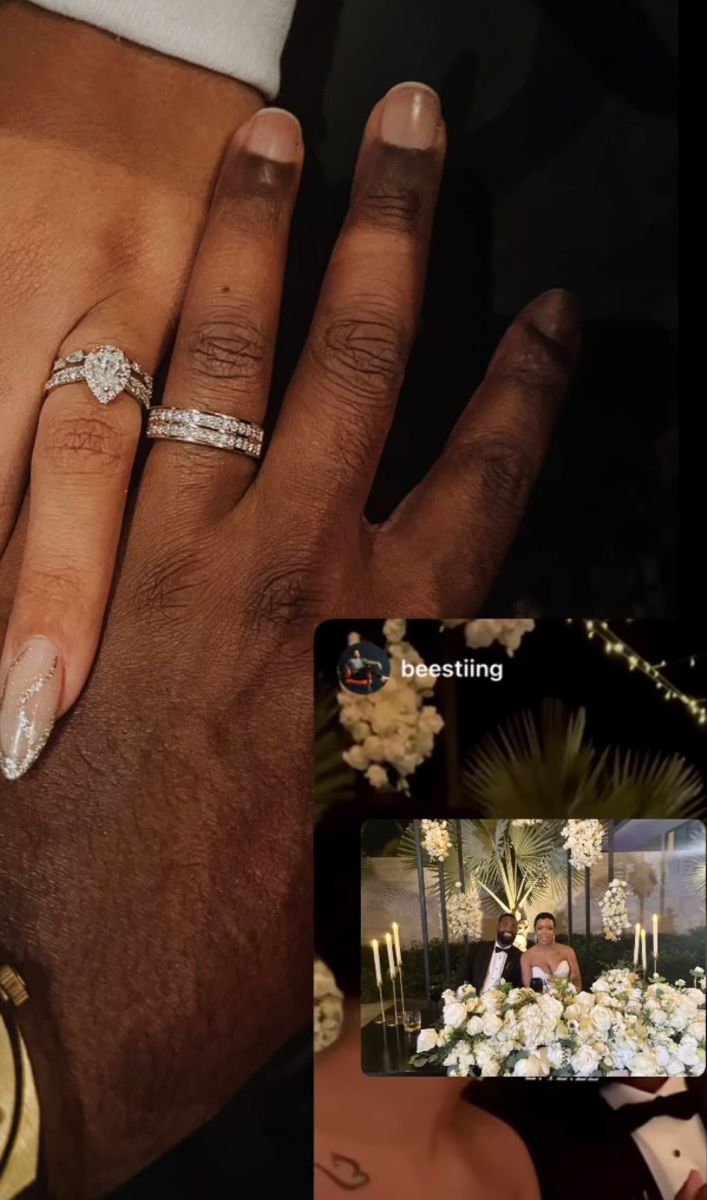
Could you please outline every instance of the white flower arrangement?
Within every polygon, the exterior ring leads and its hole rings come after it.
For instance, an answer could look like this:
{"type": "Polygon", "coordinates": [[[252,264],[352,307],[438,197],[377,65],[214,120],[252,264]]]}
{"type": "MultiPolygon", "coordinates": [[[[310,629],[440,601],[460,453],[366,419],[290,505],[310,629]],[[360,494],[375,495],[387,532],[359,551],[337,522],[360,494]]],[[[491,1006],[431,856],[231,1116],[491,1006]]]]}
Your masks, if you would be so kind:
{"type": "Polygon", "coordinates": [[[619,941],[625,931],[630,928],[627,903],[630,889],[628,882],[614,878],[609,884],[606,891],[598,902],[602,917],[602,923],[603,935],[606,940],[619,941]]]}
{"type": "Polygon", "coordinates": [[[543,818],[526,818],[524,819],[514,819],[510,822],[514,827],[535,826],[543,823],[543,818]]]}
{"type": "Polygon", "coordinates": [[[705,994],[698,988],[679,989],[662,980],[645,985],[637,973],[619,968],[604,972],[587,991],[580,992],[567,980],[555,981],[541,995],[529,988],[514,988],[505,980],[496,988],[479,995],[470,984],[443,993],[443,1016],[438,1026],[421,1031],[411,1063],[416,1068],[432,1063],[443,1065],[449,1075],[582,1077],[668,1075],[700,1075],[705,1069],[705,994]]]}
{"type": "Polygon", "coordinates": [[[579,820],[573,819],[567,821],[563,826],[561,831],[565,849],[570,851],[570,861],[573,866],[580,867],[592,867],[601,859],[603,836],[603,826],[601,821],[594,819],[579,820]]]}
{"type": "Polygon", "coordinates": [[[441,862],[446,859],[452,847],[452,843],[446,820],[433,820],[423,819],[421,823],[422,835],[422,845],[429,857],[441,862]]]}
{"type": "Polygon", "coordinates": [[[451,629],[463,624],[466,644],[471,648],[488,648],[495,640],[504,646],[508,655],[512,656],[519,647],[524,635],[535,628],[535,621],[531,619],[479,619],[470,621],[453,619],[442,620],[442,628],[451,629]]]}
{"type": "Polygon", "coordinates": [[[343,994],[337,986],[333,974],[322,960],[315,958],[314,963],[314,1049],[316,1053],[332,1044],[339,1036],[343,1020],[343,994]]]}
{"type": "MultiPolygon", "coordinates": [[[[355,695],[343,688],[339,690],[340,721],[350,734],[354,744],[343,753],[343,759],[351,767],[364,773],[370,785],[377,789],[393,786],[400,791],[409,792],[408,778],[433,751],[435,737],[443,727],[444,721],[435,706],[424,702],[433,695],[434,678],[429,679],[418,676],[403,678],[401,671],[402,658],[415,664],[422,662],[421,656],[404,638],[407,623],[402,619],[387,619],[383,627],[392,672],[383,689],[371,694],[355,695]]],[[[348,639],[349,645],[361,640],[359,633],[351,633],[348,639]]]]}
{"type": "Polygon", "coordinates": [[[473,941],[477,941],[481,938],[483,916],[480,897],[478,892],[475,888],[471,887],[466,891],[461,890],[461,883],[456,883],[457,890],[448,898],[446,907],[449,935],[456,940],[466,936],[473,941]]]}

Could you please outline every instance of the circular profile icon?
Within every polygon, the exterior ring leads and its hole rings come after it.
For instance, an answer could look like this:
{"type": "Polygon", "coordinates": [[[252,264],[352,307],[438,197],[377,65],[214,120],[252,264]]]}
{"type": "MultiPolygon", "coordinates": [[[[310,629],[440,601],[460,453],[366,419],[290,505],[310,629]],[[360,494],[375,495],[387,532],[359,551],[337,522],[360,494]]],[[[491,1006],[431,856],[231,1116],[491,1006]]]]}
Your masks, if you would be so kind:
{"type": "Polygon", "coordinates": [[[340,657],[338,663],[338,675],[341,685],[353,694],[368,695],[378,692],[384,687],[390,676],[391,671],[389,658],[386,652],[371,642],[359,642],[347,647],[340,657]]]}

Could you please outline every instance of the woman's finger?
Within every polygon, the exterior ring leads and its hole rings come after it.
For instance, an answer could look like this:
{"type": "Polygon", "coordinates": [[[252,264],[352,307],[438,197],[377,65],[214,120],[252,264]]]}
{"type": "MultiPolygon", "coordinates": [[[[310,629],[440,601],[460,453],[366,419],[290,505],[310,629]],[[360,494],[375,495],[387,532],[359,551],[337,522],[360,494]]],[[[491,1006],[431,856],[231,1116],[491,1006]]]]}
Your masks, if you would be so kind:
{"type": "MultiPolygon", "coordinates": [[[[73,704],[84,684],[94,658],[112,576],[130,476],[141,427],[141,404],[123,391],[109,403],[99,403],[85,382],[72,382],[48,393],[40,415],[32,461],[29,521],[23,560],[0,663],[0,768],[8,778],[18,778],[33,764],[48,737],[55,719],[73,704]]],[[[162,348],[149,331],[153,323],[149,309],[137,300],[129,317],[104,306],[95,310],[65,339],[60,355],[108,344],[119,348],[146,372],[153,373],[162,348]]]]}
{"type": "Polygon", "coordinates": [[[399,84],[374,108],[367,125],[359,157],[347,219],[331,258],[307,343],[287,396],[257,487],[269,487],[274,494],[288,493],[290,517],[298,523],[310,514],[313,497],[321,510],[339,514],[343,503],[353,516],[364,506],[393,414],[418,318],[423,289],[430,232],[443,161],[445,138],[438,97],[423,84],[399,84]]]}
{"type": "Polygon", "coordinates": [[[406,577],[411,593],[444,597],[444,610],[475,611],[497,573],[527,503],[529,493],[544,458],[559,405],[563,399],[579,349],[578,309],[573,297],[558,288],[541,295],[519,314],[500,342],[485,377],[458,422],[439,460],[375,535],[376,557],[385,569],[382,578],[406,577]]]}
{"type": "MultiPolygon", "coordinates": [[[[206,228],[189,283],[163,403],[166,408],[208,411],[260,425],[266,410],[279,313],[290,223],[302,164],[303,150],[300,125],[291,114],[278,109],[263,109],[235,134],[222,170],[206,228]]],[[[160,440],[153,446],[141,488],[145,503],[153,496],[174,520],[175,513],[187,522],[220,515],[232,507],[253,478],[256,462],[242,453],[182,442],[185,426],[176,425],[177,440],[160,440]]]]}

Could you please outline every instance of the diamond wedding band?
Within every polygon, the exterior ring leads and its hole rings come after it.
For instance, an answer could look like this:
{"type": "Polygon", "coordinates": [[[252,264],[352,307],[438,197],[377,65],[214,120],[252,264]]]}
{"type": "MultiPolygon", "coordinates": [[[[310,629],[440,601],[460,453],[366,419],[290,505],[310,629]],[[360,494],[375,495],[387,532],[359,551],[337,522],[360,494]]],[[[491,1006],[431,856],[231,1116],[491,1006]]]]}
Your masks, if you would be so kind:
{"type": "Polygon", "coordinates": [[[263,429],[256,424],[223,414],[204,410],[158,407],[150,409],[146,433],[147,437],[153,439],[171,439],[233,451],[258,459],[261,455],[263,442],[263,429]]]}
{"type": "Polygon", "coordinates": [[[136,399],[149,411],[152,397],[153,378],[119,349],[109,345],[103,345],[88,351],[75,351],[54,361],[51,375],[44,388],[45,393],[63,385],[78,382],[85,382],[97,400],[104,405],[108,404],[124,391],[136,399]]]}

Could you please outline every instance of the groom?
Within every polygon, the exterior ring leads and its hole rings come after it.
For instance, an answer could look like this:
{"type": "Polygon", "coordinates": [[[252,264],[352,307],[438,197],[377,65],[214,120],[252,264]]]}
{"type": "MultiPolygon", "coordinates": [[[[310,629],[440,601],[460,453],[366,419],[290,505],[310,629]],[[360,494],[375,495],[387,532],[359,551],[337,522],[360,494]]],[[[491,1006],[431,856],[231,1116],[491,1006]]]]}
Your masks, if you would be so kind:
{"type": "Polygon", "coordinates": [[[460,968],[456,983],[457,988],[464,983],[471,983],[479,993],[492,989],[502,980],[507,980],[517,987],[522,986],[520,965],[521,951],[513,945],[519,927],[516,918],[507,912],[498,919],[495,942],[477,942],[470,945],[460,968]]]}

